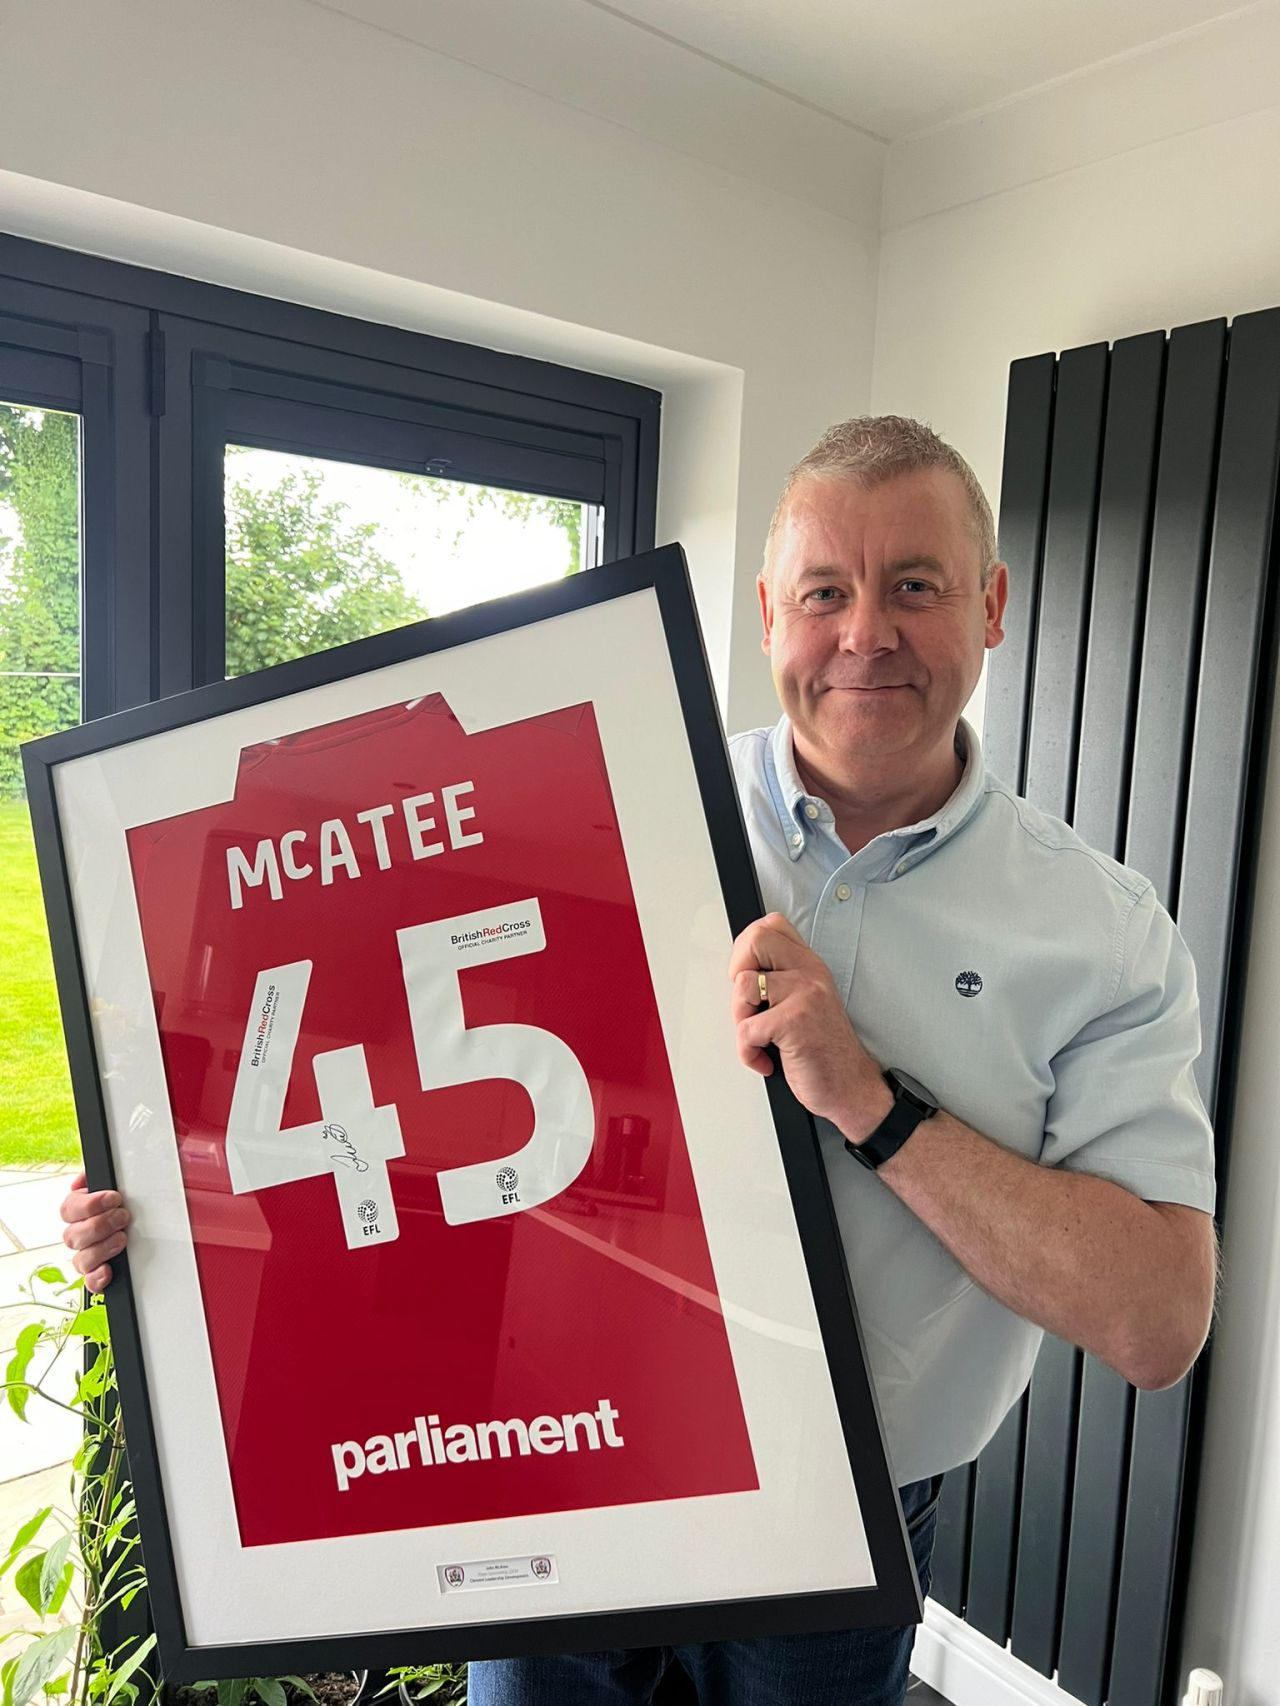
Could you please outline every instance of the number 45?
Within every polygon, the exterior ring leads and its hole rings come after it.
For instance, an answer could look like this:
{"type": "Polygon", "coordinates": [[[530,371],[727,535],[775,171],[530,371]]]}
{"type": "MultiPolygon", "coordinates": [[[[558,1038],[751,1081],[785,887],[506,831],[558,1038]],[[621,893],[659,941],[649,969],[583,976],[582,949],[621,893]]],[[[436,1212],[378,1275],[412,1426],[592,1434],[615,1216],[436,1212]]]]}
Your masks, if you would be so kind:
{"type": "MultiPolygon", "coordinates": [[[[496,1078],[521,1084],[533,1103],[534,1127],[527,1144],[513,1153],[438,1173],[446,1222],[456,1225],[512,1214],[548,1201],[571,1185],[586,1164],[594,1141],[594,1115],[589,1086],[579,1061],[563,1040],[535,1025],[503,1024],[466,1028],[459,975],[463,968],[542,952],[546,940],[538,901],[531,900],[399,929],[397,936],[421,1085],[424,1091],[496,1078]]],[[[232,1188],[237,1195],[329,1173],[334,1177],[348,1247],[362,1247],[399,1236],[386,1162],[405,1153],[396,1106],[375,1104],[362,1044],[318,1053],[312,1063],[323,1118],[283,1129],[283,1114],[313,963],[305,960],[265,969],[257,977],[228,1120],[226,1151],[232,1188]]]]}

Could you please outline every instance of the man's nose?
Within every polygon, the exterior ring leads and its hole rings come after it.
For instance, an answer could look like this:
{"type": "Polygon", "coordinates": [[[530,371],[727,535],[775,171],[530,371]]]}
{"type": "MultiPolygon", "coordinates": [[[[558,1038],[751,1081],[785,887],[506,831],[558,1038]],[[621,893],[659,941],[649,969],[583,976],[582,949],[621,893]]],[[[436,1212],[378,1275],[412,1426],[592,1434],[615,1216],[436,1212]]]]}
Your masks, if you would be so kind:
{"type": "Polygon", "coordinates": [[[841,648],[857,655],[871,655],[896,649],[898,641],[896,624],[892,610],[880,599],[865,594],[851,599],[842,617],[840,640],[841,648]]]}

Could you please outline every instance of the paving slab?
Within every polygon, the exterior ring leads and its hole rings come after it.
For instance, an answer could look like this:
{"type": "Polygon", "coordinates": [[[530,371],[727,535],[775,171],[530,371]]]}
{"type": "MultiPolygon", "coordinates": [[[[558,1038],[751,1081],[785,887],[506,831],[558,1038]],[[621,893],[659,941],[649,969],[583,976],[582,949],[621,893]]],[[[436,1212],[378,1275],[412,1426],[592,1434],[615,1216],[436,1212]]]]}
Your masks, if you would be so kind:
{"type": "Polygon", "coordinates": [[[0,1222],[21,1248],[34,1248],[47,1245],[59,1235],[62,1223],[58,1211],[67,1190],[67,1180],[75,1172],[69,1168],[11,1185],[0,1178],[0,1222]]]}
{"type": "MultiPolygon", "coordinates": [[[[0,1555],[6,1555],[14,1533],[40,1508],[50,1504],[70,1515],[69,1466],[64,1464],[0,1484],[0,1555]]],[[[33,1614],[14,1589],[11,1576],[0,1582],[0,1637],[32,1625],[33,1614]]],[[[62,1531],[51,1518],[41,1536],[51,1542],[62,1531]]],[[[2,1648],[6,1659],[18,1650],[22,1642],[15,1642],[2,1648]]],[[[59,1617],[58,1622],[69,1621],[70,1617],[59,1617]]]]}
{"type": "Polygon", "coordinates": [[[63,1244],[57,1243],[6,1254],[0,1254],[0,1308],[30,1302],[21,1289],[30,1284],[33,1272],[41,1266],[51,1265],[60,1269],[69,1281],[76,1277],[71,1265],[71,1253],[63,1244]]]}
{"type": "MultiPolygon", "coordinates": [[[[81,1417],[45,1400],[37,1393],[29,1397],[25,1422],[14,1413],[7,1402],[0,1408],[0,1461],[7,1482],[70,1460],[78,1448],[83,1429],[81,1417]]],[[[79,1345],[70,1344],[50,1367],[47,1358],[35,1360],[30,1373],[41,1379],[50,1397],[67,1404],[73,1397],[82,1364],[79,1345]]]]}
{"type": "MultiPolygon", "coordinates": [[[[23,1302],[0,1308],[0,1361],[6,1361],[15,1348],[22,1328],[32,1322],[49,1319],[49,1312],[38,1304],[23,1302]]],[[[0,1465],[0,1474],[5,1472],[0,1465]]]]}

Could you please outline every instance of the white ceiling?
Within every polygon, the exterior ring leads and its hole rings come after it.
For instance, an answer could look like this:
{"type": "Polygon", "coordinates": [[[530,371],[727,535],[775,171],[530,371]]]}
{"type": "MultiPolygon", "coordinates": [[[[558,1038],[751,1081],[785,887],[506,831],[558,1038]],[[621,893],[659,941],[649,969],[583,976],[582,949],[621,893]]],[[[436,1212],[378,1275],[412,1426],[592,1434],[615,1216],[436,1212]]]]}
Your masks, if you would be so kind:
{"type": "Polygon", "coordinates": [[[528,91],[847,218],[862,219],[879,205],[886,146],[998,108],[1017,115],[1033,90],[1069,98],[1095,85],[1108,125],[1177,130],[1194,117],[1185,103],[1188,84],[1169,60],[1191,61],[1193,89],[1214,78],[1214,48],[1235,36],[1280,39],[1280,0],[968,0],[307,0],[317,7],[504,80],[516,90],[528,91]],[[1115,91],[1121,112],[1105,105],[1115,91]]]}
{"type": "Polygon", "coordinates": [[[1215,0],[895,0],[581,0],[648,28],[890,142],[989,106],[1121,54],[1129,54],[1218,18],[1259,9],[1215,0]]]}
{"type": "MultiPolygon", "coordinates": [[[[517,36],[539,29],[562,40],[576,10],[584,35],[593,36],[590,13],[620,21],[638,36],[648,35],[826,114],[881,141],[894,141],[986,108],[1122,55],[1133,54],[1217,20],[1272,8],[1272,0],[1233,5],[1227,0],[566,0],[489,0],[477,7],[461,0],[329,0],[331,7],[389,27],[427,46],[454,53],[469,11],[472,15],[468,59],[484,66],[484,38],[502,59],[504,30],[493,26],[504,14],[517,36]]],[[[629,76],[624,34],[598,68],[605,83],[629,76]]]]}

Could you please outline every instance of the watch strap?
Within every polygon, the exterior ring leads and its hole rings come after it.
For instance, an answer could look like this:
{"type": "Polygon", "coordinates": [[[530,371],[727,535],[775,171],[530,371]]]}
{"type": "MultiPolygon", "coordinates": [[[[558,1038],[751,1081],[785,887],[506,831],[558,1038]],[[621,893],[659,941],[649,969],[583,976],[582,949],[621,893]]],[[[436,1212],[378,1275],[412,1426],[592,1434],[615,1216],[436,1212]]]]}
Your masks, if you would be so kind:
{"type": "Polygon", "coordinates": [[[856,1144],[846,1139],[845,1147],[855,1160],[870,1170],[877,1170],[903,1146],[921,1121],[936,1113],[936,1106],[925,1105],[904,1088],[891,1073],[885,1072],[885,1080],[894,1094],[894,1104],[879,1125],[860,1143],[856,1144]]]}

